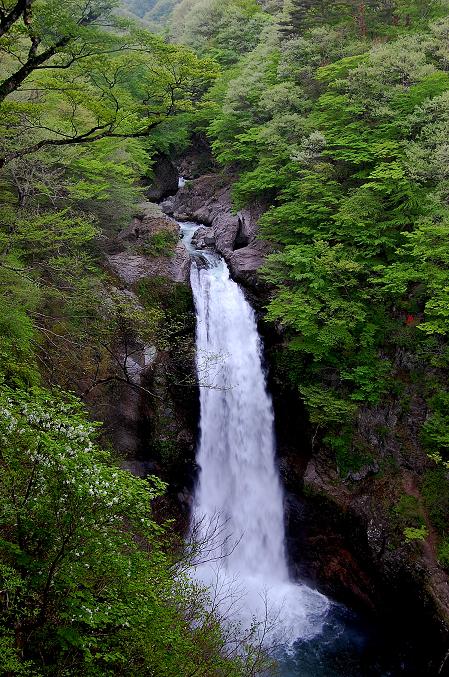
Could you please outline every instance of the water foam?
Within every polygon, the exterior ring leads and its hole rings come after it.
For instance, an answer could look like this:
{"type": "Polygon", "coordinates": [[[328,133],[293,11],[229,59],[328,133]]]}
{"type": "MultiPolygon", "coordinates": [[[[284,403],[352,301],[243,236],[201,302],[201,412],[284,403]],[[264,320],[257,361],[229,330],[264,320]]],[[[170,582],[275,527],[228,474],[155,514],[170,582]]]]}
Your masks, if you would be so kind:
{"type": "MultiPolygon", "coordinates": [[[[309,639],[321,631],[330,605],[325,597],[309,587],[292,581],[288,571],[284,534],[283,494],[275,461],[274,415],[263,369],[261,344],[253,311],[239,286],[231,279],[226,263],[214,253],[203,253],[203,262],[192,264],[191,281],[197,315],[196,358],[201,390],[200,438],[197,459],[201,470],[195,495],[193,521],[204,531],[213,526],[214,537],[220,540],[219,564],[208,562],[198,565],[195,576],[204,583],[224,591],[228,587],[233,589],[236,601],[232,613],[245,625],[269,616],[270,638],[290,645],[298,639],[309,639]]],[[[190,249],[194,223],[184,226],[186,244],[190,249]]]]}

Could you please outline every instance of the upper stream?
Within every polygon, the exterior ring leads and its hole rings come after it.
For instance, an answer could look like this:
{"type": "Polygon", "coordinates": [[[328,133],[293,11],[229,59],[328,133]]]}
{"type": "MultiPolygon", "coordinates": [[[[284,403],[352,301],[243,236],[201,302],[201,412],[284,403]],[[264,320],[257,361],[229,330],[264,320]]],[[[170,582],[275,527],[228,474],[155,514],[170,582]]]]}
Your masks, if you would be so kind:
{"type": "Polygon", "coordinates": [[[363,664],[370,647],[369,633],[361,629],[361,623],[348,611],[306,585],[295,582],[290,578],[285,547],[283,493],[276,465],[273,409],[264,374],[261,345],[254,312],[240,288],[231,278],[225,261],[213,251],[198,251],[192,244],[192,237],[199,224],[181,223],[184,244],[192,255],[191,281],[197,317],[196,360],[200,391],[200,436],[197,455],[200,472],[195,494],[192,521],[201,538],[208,539],[206,563],[199,564],[194,574],[226,600],[228,612],[245,627],[250,625],[253,619],[266,624],[268,641],[285,647],[279,651],[282,677],[340,677],[399,674],[403,669],[393,671],[381,665],[376,643],[367,664],[363,664]]]}

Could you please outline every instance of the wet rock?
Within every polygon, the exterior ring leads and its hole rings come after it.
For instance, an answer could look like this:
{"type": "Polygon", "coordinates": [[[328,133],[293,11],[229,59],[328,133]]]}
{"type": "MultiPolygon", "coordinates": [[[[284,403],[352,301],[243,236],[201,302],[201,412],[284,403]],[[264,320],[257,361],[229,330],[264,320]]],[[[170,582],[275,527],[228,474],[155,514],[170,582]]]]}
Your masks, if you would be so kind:
{"type": "Polygon", "coordinates": [[[231,273],[234,279],[246,285],[254,287],[258,285],[260,281],[258,276],[258,272],[265,260],[266,255],[271,251],[271,247],[262,241],[255,241],[244,248],[238,249],[231,254],[228,261],[231,273]]]}
{"type": "MultiPolygon", "coordinates": [[[[328,453],[323,449],[314,453],[308,464],[304,477],[304,486],[309,496],[320,502],[320,521],[339,519],[339,531],[351,544],[351,552],[363,565],[374,584],[376,610],[399,609],[406,604],[413,616],[427,619],[424,624],[433,629],[436,652],[439,642],[447,642],[449,635],[449,584],[447,575],[438,564],[432,527],[424,514],[429,535],[425,540],[410,543],[406,541],[401,527],[398,533],[394,517],[394,507],[403,494],[414,496],[419,503],[421,499],[419,492],[420,476],[402,465],[396,464],[393,469],[384,465],[380,473],[381,462],[375,459],[359,471],[352,471],[344,478],[333,468],[328,453]]],[[[403,442],[397,433],[404,430],[404,423],[399,416],[396,426],[396,444],[399,448],[403,442]]],[[[387,405],[379,405],[383,413],[373,411],[372,421],[383,419],[387,405]]],[[[397,458],[402,458],[404,452],[397,450],[397,458]]],[[[421,462],[425,466],[425,455],[423,451],[421,462]]],[[[365,411],[363,420],[367,423],[368,417],[365,411]]]]}
{"type": "Polygon", "coordinates": [[[169,198],[160,203],[160,208],[164,214],[171,215],[173,215],[174,211],[174,200],[170,198],[169,198]]]}
{"type": "Polygon", "coordinates": [[[183,243],[181,242],[176,246],[174,258],[172,263],[169,276],[176,282],[186,282],[189,280],[191,260],[190,256],[183,243]]]}
{"type": "Polygon", "coordinates": [[[193,246],[199,249],[203,249],[215,246],[215,238],[212,230],[204,226],[200,226],[193,236],[192,241],[193,246]]]}
{"type": "Polygon", "coordinates": [[[212,227],[214,240],[208,243],[201,239],[204,231],[197,237],[204,246],[215,246],[217,250],[229,263],[233,275],[238,281],[250,286],[261,285],[257,273],[271,249],[269,244],[257,239],[258,229],[257,223],[266,206],[260,204],[256,204],[235,213],[232,204],[231,192],[233,177],[221,175],[212,174],[203,176],[186,184],[172,199],[163,205],[164,212],[171,213],[179,220],[192,220],[212,227]]]}
{"type": "Polygon", "coordinates": [[[375,475],[379,472],[380,468],[379,464],[375,461],[366,465],[358,471],[352,471],[348,473],[346,478],[356,482],[361,481],[365,479],[371,475],[375,475]]]}

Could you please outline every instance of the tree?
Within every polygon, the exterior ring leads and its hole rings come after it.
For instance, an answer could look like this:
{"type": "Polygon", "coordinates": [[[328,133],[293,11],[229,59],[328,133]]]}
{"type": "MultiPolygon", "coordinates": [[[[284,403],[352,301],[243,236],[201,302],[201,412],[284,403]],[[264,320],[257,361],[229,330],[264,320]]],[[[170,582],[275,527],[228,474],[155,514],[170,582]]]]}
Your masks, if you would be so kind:
{"type": "Polygon", "coordinates": [[[0,84],[0,108],[4,146],[0,166],[46,147],[91,143],[104,138],[129,138],[144,137],[162,122],[179,111],[190,109],[198,99],[205,85],[215,75],[211,61],[201,61],[190,51],[164,43],[162,39],[132,26],[112,13],[114,3],[100,0],[87,3],[75,0],[63,4],[54,0],[47,0],[24,14],[26,21],[18,24],[18,19],[5,30],[0,47],[7,56],[5,60],[7,73],[0,84]]]}
{"type": "Polygon", "coordinates": [[[0,8],[0,38],[11,29],[12,26],[21,18],[22,18],[25,24],[29,19],[31,11],[31,7],[33,0],[19,0],[16,2],[2,3],[2,8],[0,8]]]}
{"type": "Polygon", "coordinates": [[[96,426],[88,422],[80,402],[72,396],[37,389],[27,392],[1,387],[0,394],[1,481],[0,486],[0,578],[1,582],[0,663],[12,675],[75,675],[86,676],[115,675],[174,677],[181,675],[251,677],[265,661],[259,646],[253,644],[254,633],[240,640],[236,626],[221,630],[216,606],[202,587],[194,583],[186,573],[190,563],[180,552],[179,544],[152,518],[152,503],[164,491],[164,486],[155,476],[142,480],[117,467],[109,453],[96,446],[96,426]]]}
{"type": "Polygon", "coordinates": [[[307,27],[307,18],[311,9],[316,5],[316,0],[285,0],[283,10],[283,14],[279,23],[282,34],[287,37],[301,34],[307,27]]]}

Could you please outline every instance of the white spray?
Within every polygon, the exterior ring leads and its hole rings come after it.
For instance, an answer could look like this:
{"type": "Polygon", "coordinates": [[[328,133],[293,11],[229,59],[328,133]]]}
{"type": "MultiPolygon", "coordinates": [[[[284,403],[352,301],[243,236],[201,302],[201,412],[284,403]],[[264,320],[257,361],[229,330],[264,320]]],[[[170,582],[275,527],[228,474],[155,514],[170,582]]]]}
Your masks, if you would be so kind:
{"type": "MultiPolygon", "coordinates": [[[[254,312],[237,284],[231,279],[225,262],[213,253],[203,253],[204,265],[192,264],[191,281],[197,316],[197,366],[201,387],[200,439],[197,460],[201,470],[194,503],[194,521],[208,525],[220,516],[225,555],[222,564],[222,573],[228,580],[237,581],[242,594],[239,612],[243,623],[250,623],[253,618],[260,619],[266,612],[267,605],[271,614],[278,617],[278,632],[290,643],[300,638],[309,638],[320,631],[329,606],[327,599],[309,587],[291,582],[287,565],[284,535],[283,494],[275,461],[274,419],[271,399],[267,391],[261,356],[261,347],[254,312]]],[[[199,567],[196,575],[209,584],[215,576],[214,565],[206,564],[199,567]]],[[[187,224],[183,229],[187,246],[191,249],[192,224],[187,224]]]]}

